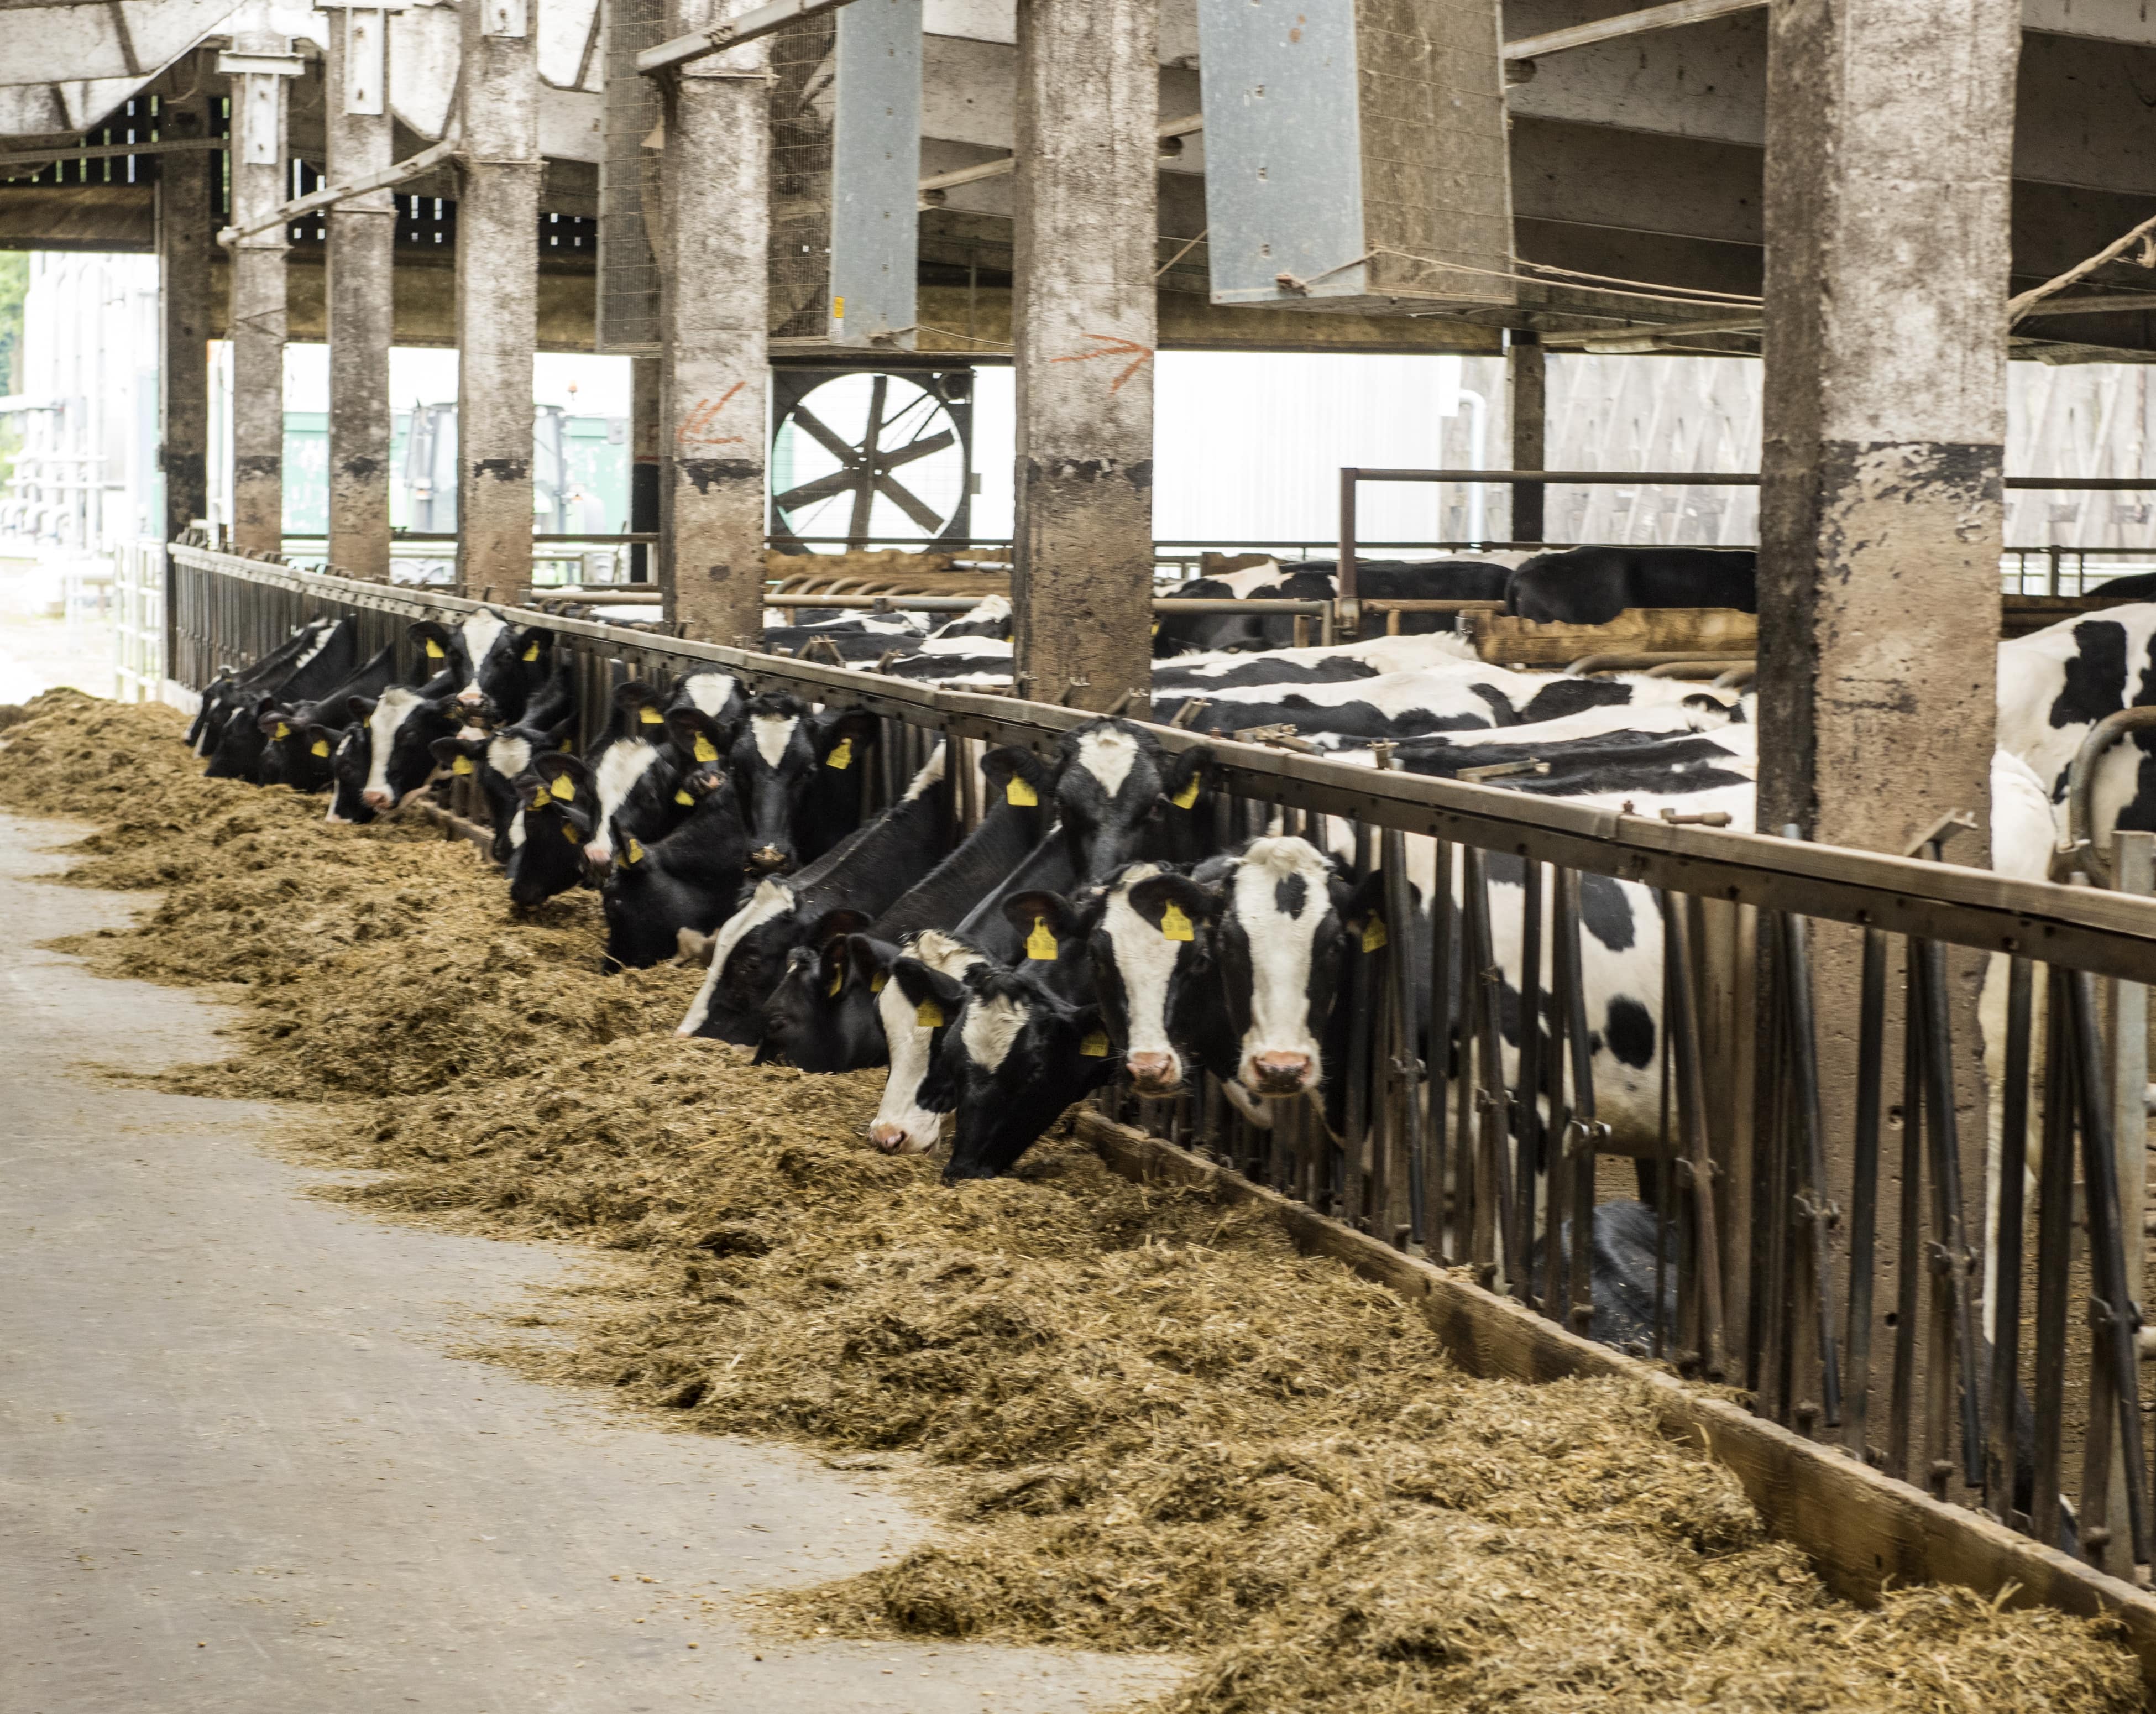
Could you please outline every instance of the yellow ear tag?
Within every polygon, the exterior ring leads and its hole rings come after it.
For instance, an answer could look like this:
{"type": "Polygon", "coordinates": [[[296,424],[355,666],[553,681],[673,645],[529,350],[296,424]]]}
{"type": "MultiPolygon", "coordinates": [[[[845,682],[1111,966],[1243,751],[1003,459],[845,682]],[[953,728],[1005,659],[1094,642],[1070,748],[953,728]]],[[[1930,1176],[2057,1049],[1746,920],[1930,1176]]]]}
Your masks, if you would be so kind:
{"type": "Polygon", "coordinates": [[[919,1027],[932,1029],[942,1026],[946,1019],[936,999],[930,998],[921,1001],[916,1007],[916,1022],[919,1027]]]}
{"type": "Polygon", "coordinates": [[[445,652],[439,642],[429,638],[424,644],[425,653],[428,658],[438,659],[445,658],[445,652]]]}
{"type": "Polygon", "coordinates": [[[685,789],[677,789],[674,798],[677,804],[688,807],[694,807],[696,800],[685,789]]]}
{"type": "Polygon", "coordinates": [[[870,991],[872,994],[880,994],[886,985],[888,981],[888,972],[879,972],[871,978],[870,991]]]}
{"type": "Polygon", "coordinates": [[[718,752],[707,736],[699,733],[694,744],[694,759],[700,762],[710,762],[718,759],[718,752]]]}
{"type": "Polygon", "coordinates": [[[1107,1057],[1111,1045],[1104,1031],[1096,1029],[1083,1038],[1080,1045],[1081,1055],[1090,1057],[1107,1057]]]}
{"type": "Polygon", "coordinates": [[[1152,622],[1150,634],[1157,637],[1160,628],[1160,622],[1157,619],[1152,622]]]}
{"type": "Polygon", "coordinates": [[[1028,959],[1054,962],[1057,958],[1057,943],[1055,937],[1047,926],[1045,918],[1035,917],[1034,928],[1024,943],[1028,959]]]}
{"type": "Polygon", "coordinates": [[[1194,807],[1198,796],[1200,784],[1199,777],[1194,774],[1185,787],[1173,795],[1170,800],[1176,808],[1188,810],[1194,807]]]}
{"type": "Polygon", "coordinates": [[[1165,939],[1178,942],[1192,942],[1194,937],[1193,924],[1189,917],[1178,904],[1171,901],[1165,905],[1161,924],[1161,931],[1165,939]]]}
{"type": "Polygon", "coordinates": [[[582,843],[577,829],[572,824],[564,821],[562,824],[562,832],[565,838],[570,844],[576,844],[582,843]]]}
{"type": "Polygon", "coordinates": [[[540,645],[535,642],[527,646],[521,659],[526,663],[536,662],[539,655],[540,645]]]}
{"type": "Polygon", "coordinates": [[[631,836],[625,842],[624,861],[627,864],[633,865],[643,860],[644,852],[639,842],[631,836]]]}
{"type": "Polygon", "coordinates": [[[840,993],[844,981],[844,971],[842,967],[834,970],[827,991],[828,995],[835,997],[840,993]]]}
{"type": "Polygon", "coordinates": [[[458,775],[470,775],[475,772],[475,766],[470,757],[460,754],[454,757],[451,765],[451,773],[458,775]]]}
{"type": "Polygon", "coordinates": [[[311,747],[312,755],[318,757],[328,757],[331,752],[326,740],[316,739],[311,747]]]}
{"type": "Polygon", "coordinates": [[[1009,804],[1016,807],[1036,807],[1040,801],[1036,790],[1022,776],[1014,775],[1007,785],[1006,800],[1009,804]]]}
{"type": "Polygon", "coordinates": [[[273,736],[275,740],[281,741],[288,736],[290,730],[288,724],[280,721],[275,727],[273,736]]]}
{"type": "Polygon", "coordinates": [[[573,742],[565,738],[557,746],[558,753],[573,753],[574,747],[573,742]]]}
{"type": "Polygon", "coordinates": [[[844,770],[850,767],[852,757],[850,736],[841,739],[827,757],[826,766],[834,769],[844,770]]]}
{"type": "Polygon", "coordinates": [[[1388,931],[1383,917],[1373,911],[1366,921],[1361,936],[1361,948],[1365,952],[1373,952],[1386,946],[1389,942],[1388,931]]]}
{"type": "Polygon", "coordinates": [[[647,704],[639,706],[639,716],[641,724],[659,725],[664,723],[663,716],[657,710],[647,704]]]}
{"type": "Polygon", "coordinates": [[[565,775],[557,774],[549,782],[548,788],[552,797],[565,802],[572,800],[575,795],[576,788],[573,781],[565,775]]]}

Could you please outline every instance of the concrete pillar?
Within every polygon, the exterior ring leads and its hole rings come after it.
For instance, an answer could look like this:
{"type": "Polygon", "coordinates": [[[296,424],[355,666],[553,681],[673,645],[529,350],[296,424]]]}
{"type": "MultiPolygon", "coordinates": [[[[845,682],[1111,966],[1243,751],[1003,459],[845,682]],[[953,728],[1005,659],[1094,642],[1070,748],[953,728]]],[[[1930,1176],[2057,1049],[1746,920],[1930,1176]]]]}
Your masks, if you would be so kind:
{"type": "MultiPolygon", "coordinates": [[[[207,347],[212,326],[211,268],[215,228],[211,175],[218,164],[213,152],[167,154],[158,162],[157,228],[161,280],[161,441],[159,466],[163,476],[165,539],[176,540],[192,521],[208,518],[208,409],[207,347]]],[[[164,108],[160,126],[172,138],[193,138],[205,136],[206,107],[198,76],[189,80],[197,91],[194,100],[164,108]]]]}
{"type": "MultiPolygon", "coordinates": [[[[1901,853],[1951,809],[1987,821],[1999,618],[2010,155],[2020,13],[2015,0],[1789,0],[1771,11],[1764,218],[1767,248],[1761,513],[1759,827],[1794,825],[1820,842],[1901,853]]],[[[1814,941],[1815,990],[1830,1196],[1847,1209],[1857,1003],[1856,932],[1820,925],[1814,941]]],[[[1956,958],[1949,976],[1965,1207],[1980,1209],[1983,1107],[1974,1000],[1980,960],[1956,958]]],[[[1872,1441],[1884,1442],[1902,1132],[1885,1131],[1873,1342],[1872,1441]]],[[[1921,1408],[1909,1473],[1938,1481],[1929,1459],[1954,1457],[1953,1446],[1925,1447],[1921,1408]]],[[[1984,863],[1985,837],[1964,834],[1947,851],[1952,861],[1984,863]]],[[[1899,1024],[1890,1019],[1889,1085],[1898,1085],[1899,1024]]],[[[1794,1397],[1815,1396],[1815,1380],[1796,1378],[1794,1397]]]]}
{"type": "Polygon", "coordinates": [[[508,598],[530,584],[533,523],[531,468],[534,449],[533,365],[536,338],[537,215],[542,172],[537,139],[537,69],[528,0],[481,0],[465,7],[461,84],[462,147],[458,207],[455,314],[459,360],[459,593],[508,598]]]}
{"type": "MultiPolygon", "coordinates": [[[[396,208],[393,192],[385,189],[341,202],[327,216],[326,291],[330,362],[328,562],[349,576],[385,581],[389,577],[391,408],[389,377],[396,208]]],[[[330,14],[330,47],[325,94],[328,177],[332,183],[349,182],[393,164],[393,124],[388,101],[387,14],[379,9],[324,0],[330,14]]]]}
{"type": "MultiPolygon", "coordinates": [[[[1509,334],[1507,357],[1512,469],[1539,470],[1547,469],[1546,404],[1546,352],[1537,332],[1516,331],[1509,334]]],[[[1512,488],[1511,540],[1535,543],[1546,539],[1544,484],[1517,484],[1512,488]]]]}
{"type": "MultiPolygon", "coordinates": [[[[286,332],[286,228],[280,223],[234,240],[231,252],[229,324],[233,351],[233,542],[242,552],[276,553],[282,541],[283,363],[286,332]]],[[[218,69],[228,76],[231,105],[231,225],[242,230],[271,216],[289,198],[285,118],[288,80],[303,69],[285,37],[246,33],[234,35],[232,50],[219,56],[218,69]]]]}
{"type": "Polygon", "coordinates": [[[1152,365],[1155,326],[1158,81],[1156,0],[1027,0],[1019,7],[1014,324],[1017,422],[1014,628],[1019,693],[1033,699],[1098,709],[1150,684],[1150,601],[1152,565],[1152,365]]]}
{"type": "MultiPolygon", "coordinates": [[[[628,530],[634,533],[657,532],[660,526],[660,444],[661,362],[657,357],[632,357],[631,416],[629,431],[631,459],[628,530]]],[[[629,552],[629,582],[651,583],[655,556],[648,544],[633,543],[629,552]]]]}
{"type": "MultiPolygon", "coordinates": [[[[687,635],[710,642],[754,644],[762,636],[767,394],[768,100],[766,48],[760,41],[685,66],[665,97],[661,172],[664,216],[654,239],[661,281],[661,431],[665,454],[659,480],[663,524],[661,570],[669,618],[685,624],[687,635]]],[[[706,26],[732,8],[711,0],[669,0],[668,36],[706,26]]]]}

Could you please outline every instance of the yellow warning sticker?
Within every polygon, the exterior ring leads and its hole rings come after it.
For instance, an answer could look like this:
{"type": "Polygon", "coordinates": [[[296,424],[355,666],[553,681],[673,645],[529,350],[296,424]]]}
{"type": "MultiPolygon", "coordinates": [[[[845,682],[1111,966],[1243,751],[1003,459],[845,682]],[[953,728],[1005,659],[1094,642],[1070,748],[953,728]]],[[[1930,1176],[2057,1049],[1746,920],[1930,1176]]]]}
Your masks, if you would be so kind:
{"type": "Polygon", "coordinates": [[[1361,948],[1365,952],[1371,952],[1385,947],[1389,942],[1389,936],[1383,916],[1374,912],[1366,921],[1361,935],[1361,948]]]}
{"type": "Polygon", "coordinates": [[[834,769],[844,770],[849,768],[853,759],[850,736],[842,738],[826,757],[826,766],[834,769]]]}
{"type": "Polygon", "coordinates": [[[424,646],[425,653],[428,658],[438,659],[445,658],[445,651],[439,642],[430,638],[425,640],[424,646]]]}
{"type": "Polygon", "coordinates": [[[1024,943],[1028,959],[1045,962],[1055,962],[1058,957],[1056,938],[1042,917],[1036,917],[1031,931],[1024,943]]]}
{"type": "Polygon", "coordinates": [[[1016,807],[1036,807],[1040,802],[1037,791],[1023,776],[1014,775],[1007,785],[1006,800],[1009,804],[1016,807]]]}
{"type": "Polygon", "coordinates": [[[317,738],[311,747],[311,753],[318,757],[327,757],[331,753],[330,747],[326,740],[317,738]]]}
{"type": "Polygon", "coordinates": [[[1178,905],[1172,901],[1165,904],[1160,929],[1164,937],[1171,941],[1190,942],[1195,938],[1192,920],[1178,905]]]}
{"type": "Polygon", "coordinates": [[[549,791],[555,798],[563,801],[573,800],[576,788],[574,782],[565,774],[557,774],[549,783],[549,791]]]}
{"type": "Polygon", "coordinates": [[[1080,1045],[1081,1055],[1090,1057],[1106,1057],[1110,1049],[1110,1043],[1104,1031],[1096,1029],[1084,1037],[1080,1045]]]}
{"type": "Polygon", "coordinates": [[[694,756],[698,762],[710,762],[718,759],[718,752],[708,737],[700,732],[695,740],[694,756]]]}
{"type": "Polygon", "coordinates": [[[1199,776],[1195,774],[1183,788],[1173,795],[1171,801],[1175,807],[1187,810],[1194,807],[1199,793],[1200,783],[1199,776]]]}
{"type": "Polygon", "coordinates": [[[470,775],[475,772],[475,765],[470,757],[459,754],[452,760],[451,772],[456,775],[470,775]]]}
{"type": "Polygon", "coordinates": [[[834,295],[833,301],[832,316],[834,320],[844,321],[845,313],[845,300],[843,295],[834,295]]]}
{"type": "Polygon", "coordinates": [[[920,1002],[916,1008],[916,1024],[921,1027],[932,1029],[942,1026],[946,1019],[936,999],[929,998],[920,1002]]]}

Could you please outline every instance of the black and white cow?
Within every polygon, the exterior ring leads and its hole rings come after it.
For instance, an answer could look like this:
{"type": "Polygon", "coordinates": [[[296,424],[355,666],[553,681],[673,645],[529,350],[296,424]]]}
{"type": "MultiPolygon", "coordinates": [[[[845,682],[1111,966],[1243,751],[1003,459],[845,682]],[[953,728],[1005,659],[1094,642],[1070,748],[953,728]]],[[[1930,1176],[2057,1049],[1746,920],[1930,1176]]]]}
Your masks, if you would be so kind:
{"type": "Polygon", "coordinates": [[[233,689],[222,699],[225,706],[222,726],[213,734],[205,733],[210,747],[205,777],[259,781],[267,736],[258,716],[275,700],[293,704],[317,699],[352,673],[357,663],[356,624],[349,618],[339,620],[311,647],[294,656],[292,667],[243,689],[233,689]]]}
{"type": "Polygon", "coordinates": [[[943,855],[951,819],[943,789],[945,751],[940,745],[929,763],[916,775],[902,799],[817,860],[789,876],[767,876],[716,931],[707,976],[675,1033],[751,1045],[760,1044],[764,1028],[763,1007],[787,970],[791,952],[807,942],[829,911],[842,908],[880,914],[935,866],[943,855]]]}
{"type": "MultiPolygon", "coordinates": [[[[1999,645],[1998,746],[2031,767],[2059,805],[2066,802],[2074,756],[2096,722],[2125,708],[2156,702],[2156,603],[2121,606],[2096,616],[2070,619],[1999,645]]],[[[2156,731],[2133,732],[2108,750],[2097,765],[2093,797],[2094,838],[2107,845],[2113,829],[2156,829],[2156,731]]]]}
{"type": "Polygon", "coordinates": [[[321,617],[304,623],[278,646],[244,668],[224,668],[203,688],[194,715],[184,735],[184,742],[206,759],[244,692],[269,690],[304,665],[327,642],[339,621],[321,617]]]}
{"type": "Polygon", "coordinates": [[[748,700],[727,758],[750,833],[750,863],[762,873],[783,874],[816,861],[860,824],[862,768],[879,737],[880,722],[860,707],[814,711],[802,700],[784,693],[767,693],[748,700]]]}
{"type": "Polygon", "coordinates": [[[480,713],[470,716],[477,722],[433,745],[436,762],[453,775],[473,774],[488,803],[494,834],[492,852],[496,861],[506,865],[510,853],[509,827],[521,804],[515,781],[530,768],[535,755],[572,750],[578,717],[574,663],[564,654],[557,654],[548,684],[529,700],[521,720],[489,727],[480,713]]]}
{"type": "Polygon", "coordinates": [[[1000,891],[1042,844],[1053,797],[1051,768],[1033,752],[1011,747],[989,751],[981,762],[986,810],[971,834],[924,878],[875,919],[848,906],[829,911],[789,956],[787,971],[766,1004],[762,1057],[814,1072],[839,1072],[885,1063],[888,1050],[876,1003],[892,962],[925,933],[950,930],[1000,891]]]}
{"type": "Polygon", "coordinates": [[[511,904],[523,909],[531,909],[581,885],[588,879],[583,849],[592,833],[596,801],[588,770],[579,757],[558,752],[535,756],[529,768],[514,781],[521,804],[509,824],[506,874],[511,904]]]}
{"type": "Polygon", "coordinates": [[[1744,550],[1648,546],[1581,547],[1536,556],[1514,571],[1504,590],[1507,613],[1539,623],[1601,625],[1631,608],[1727,608],[1752,613],[1758,610],[1755,552],[1744,550]]]}
{"type": "Polygon", "coordinates": [[[377,697],[388,689],[394,675],[395,646],[392,644],[322,696],[305,702],[290,703],[274,698],[256,717],[267,738],[258,774],[264,785],[281,783],[304,793],[325,790],[333,783],[333,751],[352,721],[352,701],[377,697]]]}
{"type": "Polygon", "coordinates": [[[1062,838],[1067,842],[1078,885],[1096,884],[1123,864],[1141,855],[1166,861],[1188,860],[1211,850],[1211,803],[1204,789],[1204,771],[1211,752],[1201,746],[1170,754],[1151,731],[1127,720],[1101,719],[1075,728],[1059,741],[1055,794],[1062,838]]]}
{"type": "Polygon", "coordinates": [[[493,615],[474,614],[466,619],[460,631],[467,658],[472,662],[472,675],[457,694],[464,713],[495,726],[512,726],[526,720],[535,701],[547,694],[555,675],[556,634],[546,627],[513,625],[497,620],[490,628],[481,622],[493,615]],[[476,646],[481,649],[475,656],[470,652],[476,646]]]}
{"type": "MultiPolygon", "coordinates": [[[[723,767],[715,761],[694,766],[680,777],[678,793],[692,801],[686,817],[664,837],[647,844],[632,833],[617,827],[613,836],[614,861],[601,890],[608,942],[600,968],[606,972],[652,966],[675,954],[682,928],[708,932],[732,913],[744,884],[747,834],[730,778],[723,767]]],[[[670,719],[693,732],[701,716],[696,711],[677,711],[670,719]]]]}
{"type": "MultiPolygon", "coordinates": [[[[1362,560],[1357,562],[1357,592],[1359,598],[1502,601],[1507,578],[1523,555],[1500,553],[1483,557],[1422,562],[1362,560]]],[[[1155,630],[1152,651],[1158,659],[1195,652],[1282,649],[1293,642],[1293,617],[1246,613],[1173,613],[1163,617],[1155,630]]],[[[1337,561],[1327,559],[1265,565],[1184,582],[1173,592],[1180,598],[1300,601],[1332,600],[1337,593],[1337,561]]],[[[1450,633],[1456,627],[1456,616],[1450,612],[1401,614],[1403,634],[1450,633]]]]}

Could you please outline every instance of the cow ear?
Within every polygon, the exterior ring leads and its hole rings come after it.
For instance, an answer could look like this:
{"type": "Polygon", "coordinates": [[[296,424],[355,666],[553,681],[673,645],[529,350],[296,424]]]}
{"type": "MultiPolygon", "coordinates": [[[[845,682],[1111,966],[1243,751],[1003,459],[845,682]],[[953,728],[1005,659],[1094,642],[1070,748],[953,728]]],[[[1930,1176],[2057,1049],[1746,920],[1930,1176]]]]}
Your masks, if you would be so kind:
{"type": "Polygon", "coordinates": [[[664,724],[664,698],[651,685],[638,680],[630,680],[616,688],[611,699],[616,711],[629,717],[634,726],[638,728],[664,724]]]}
{"type": "Polygon", "coordinates": [[[1139,881],[1130,886],[1127,895],[1132,909],[1146,921],[1170,938],[1189,938],[1189,929],[1199,921],[1218,916],[1223,904],[1221,893],[1185,875],[1168,871],[1139,881]]]}
{"type": "Polygon", "coordinates": [[[347,697],[346,706],[354,720],[363,722],[368,719],[377,705],[377,699],[357,695],[347,697]]]}
{"type": "Polygon", "coordinates": [[[870,920],[865,912],[845,907],[838,907],[824,912],[809,929],[808,944],[826,949],[833,941],[843,939],[867,927],[870,920]]]}
{"type": "Polygon", "coordinates": [[[1206,772],[1214,757],[1210,747],[1199,744],[1163,760],[1161,797],[1166,803],[1180,811],[1192,811],[1197,808],[1206,772]]]}
{"type": "Polygon", "coordinates": [[[1115,1054],[1104,1010],[1098,1003],[1090,1001],[1072,1009],[1069,1021],[1081,1063],[1091,1063],[1096,1070],[1100,1081],[1105,1081],[1116,1074],[1121,1066],[1118,1056],[1115,1054]]]}
{"type": "Polygon", "coordinates": [[[541,780],[557,802],[572,801],[575,793],[588,784],[591,772],[580,758],[562,752],[547,752],[532,757],[529,772],[541,780]],[[564,782],[572,796],[564,799],[556,782],[564,782]]]}
{"type": "Polygon", "coordinates": [[[316,722],[308,722],[304,729],[311,743],[326,743],[333,751],[346,735],[344,730],[316,722]]]}
{"type": "MultiPolygon", "coordinates": [[[[1028,943],[1028,957],[1039,956],[1031,952],[1031,937],[1043,927],[1056,942],[1068,938],[1077,931],[1078,911],[1070,901],[1062,895],[1048,890],[1029,890],[1013,895],[1004,900],[1001,907],[1005,918],[1028,943]]],[[[1045,949],[1051,958],[1055,949],[1052,943],[1045,949]]]]}
{"type": "Polygon", "coordinates": [[[514,634],[512,645],[519,659],[526,663],[543,662],[551,651],[556,634],[545,626],[530,626],[514,634]]]}
{"type": "Polygon", "coordinates": [[[438,670],[449,657],[454,641],[451,632],[439,622],[432,620],[420,620],[409,624],[407,634],[418,649],[424,660],[430,669],[438,670]]]}
{"type": "Polygon", "coordinates": [[[470,761],[475,753],[470,742],[454,736],[448,736],[434,740],[428,747],[438,766],[453,767],[458,760],[470,761]]]}
{"type": "Polygon", "coordinates": [[[1057,773],[1056,765],[1024,747],[1014,745],[998,747],[984,754],[982,768],[989,785],[992,800],[998,798],[1024,808],[1036,805],[1052,793],[1057,773]]]}
{"type": "Polygon", "coordinates": [[[819,762],[824,759],[842,743],[850,741],[855,749],[866,749],[875,745],[880,736],[881,721],[865,708],[858,706],[829,711],[816,724],[815,746],[819,762]]]}
{"type": "Polygon", "coordinates": [[[906,998],[919,1010],[932,1006],[945,1024],[953,1020],[967,994],[963,984],[909,957],[901,956],[891,961],[891,978],[898,984],[906,998]]]}
{"type": "Polygon", "coordinates": [[[1357,931],[1367,934],[1367,926],[1373,915],[1382,917],[1384,904],[1384,877],[1382,870],[1373,870],[1357,882],[1337,884],[1332,890],[1334,908],[1342,919],[1357,931]]]}
{"type": "Polygon", "coordinates": [[[692,767],[721,762],[732,748],[732,733],[706,713],[692,706],[670,709],[665,715],[667,735],[685,763],[692,767]]]}
{"type": "Polygon", "coordinates": [[[280,703],[272,701],[264,704],[256,714],[256,723],[263,732],[273,737],[280,736],[279,727],[290,731],[290,711],[280,703]]]}
{"type": "Polygon", "coordinates": [[[872,991],[880,991],[891,972],[894,962],[900,955],[898,947],[860,931],[848,935],[845,947],[860,979],[868,983],[872,991]]]}

